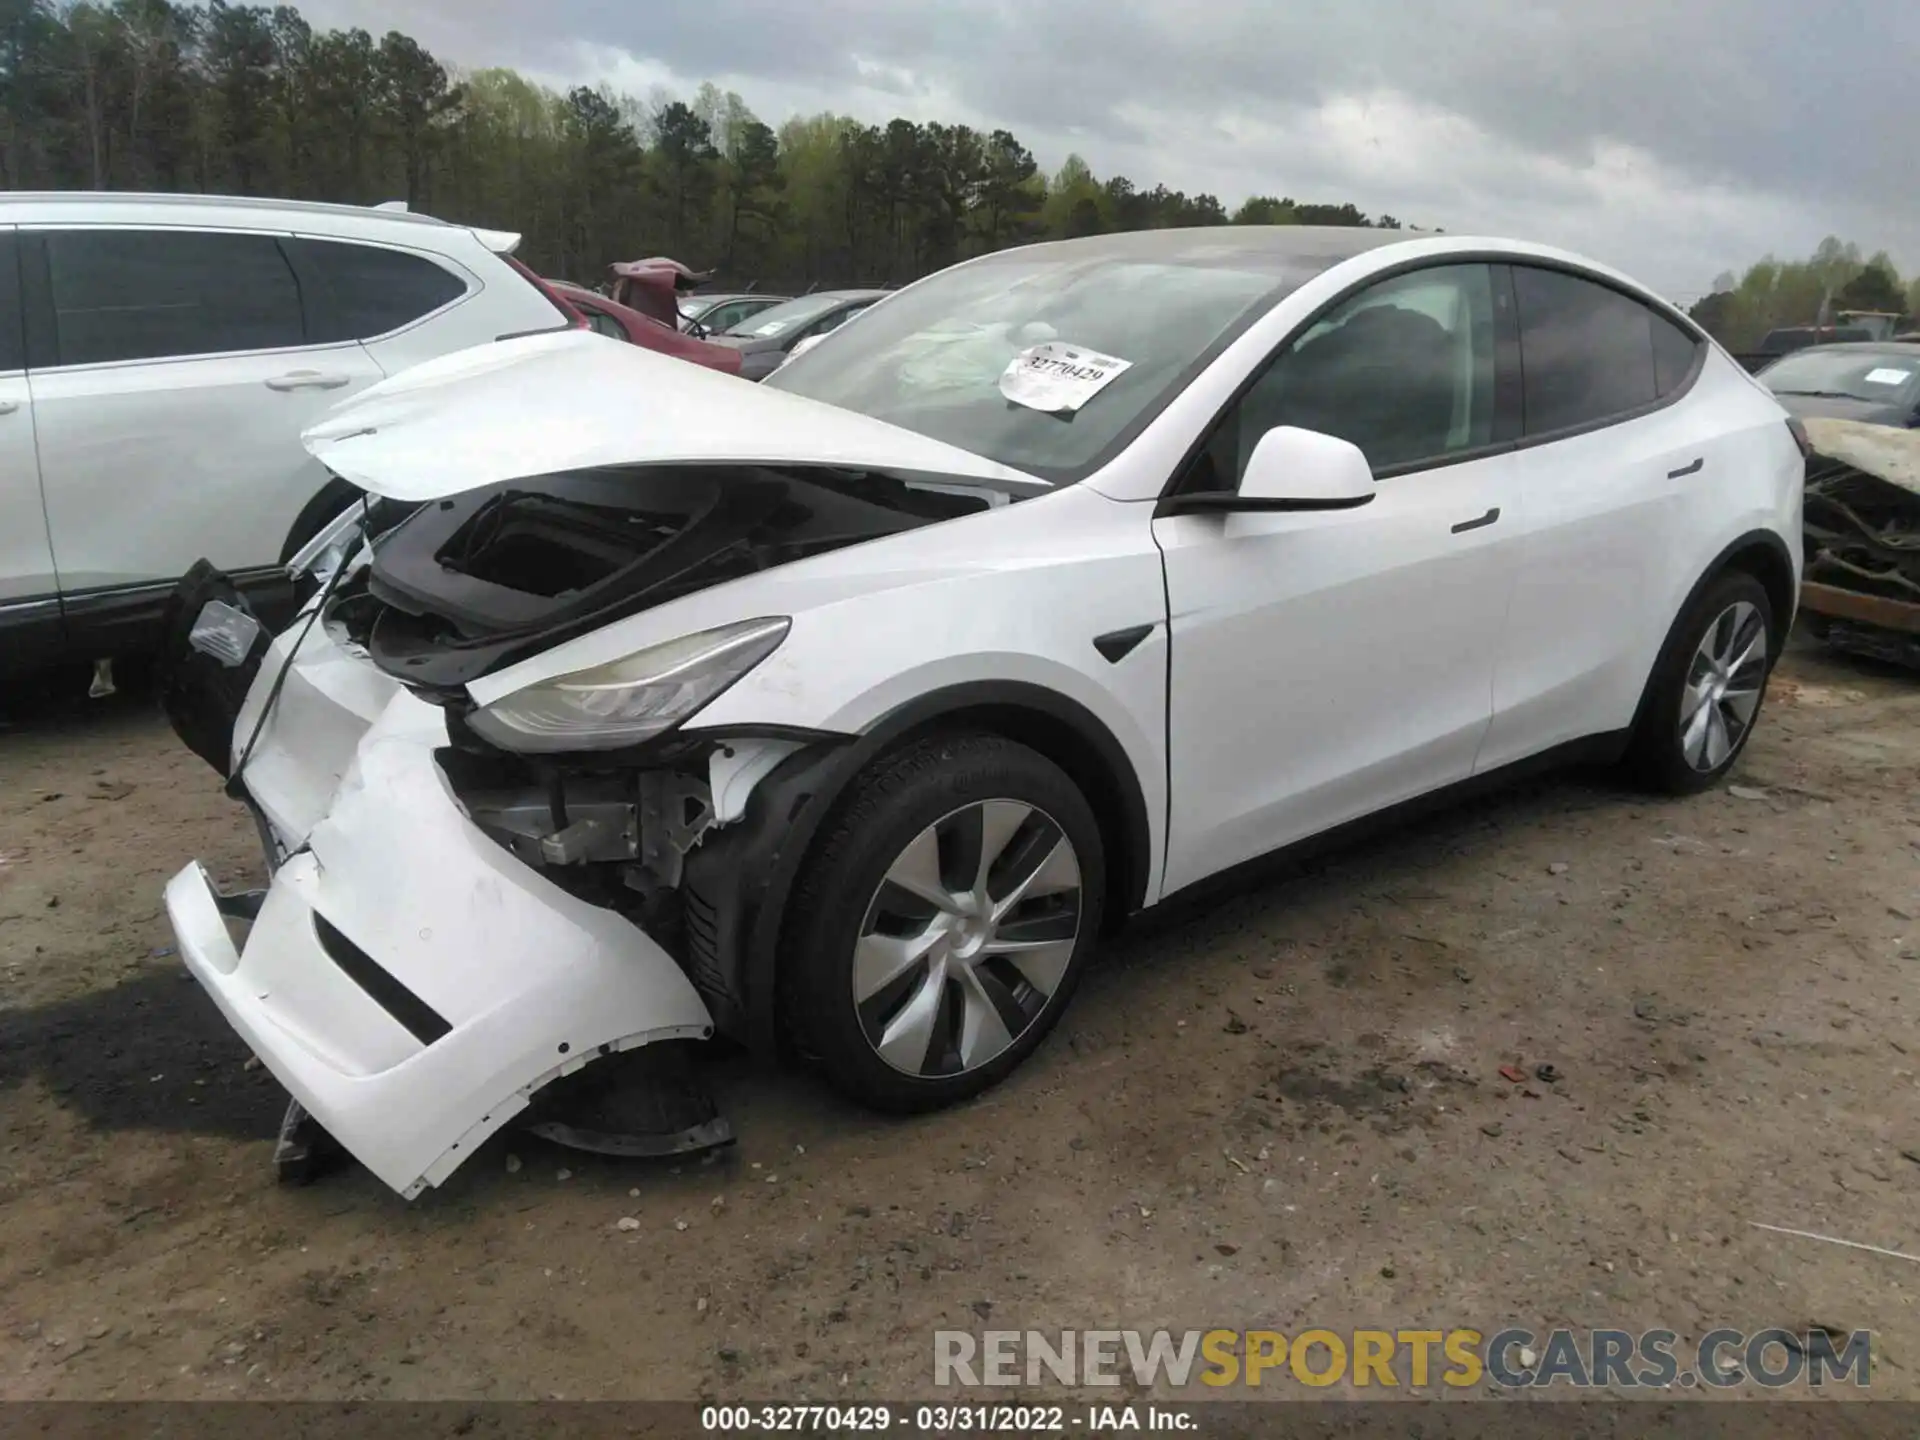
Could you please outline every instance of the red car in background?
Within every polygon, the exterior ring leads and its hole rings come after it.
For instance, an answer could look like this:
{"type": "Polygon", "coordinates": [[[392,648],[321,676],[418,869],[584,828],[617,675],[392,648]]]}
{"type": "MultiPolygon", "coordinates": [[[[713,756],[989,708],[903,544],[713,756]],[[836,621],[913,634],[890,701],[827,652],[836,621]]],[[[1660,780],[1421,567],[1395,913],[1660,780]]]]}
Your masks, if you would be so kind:
{"type": "Polygon", "coordinates": [[[545,281],[546,287],[581,317],[587,326],[599,333],[730,374],[739,374],[743,358],[738,350],[700,340],[658,320],[589,289],[565,281],[545,281]]]}

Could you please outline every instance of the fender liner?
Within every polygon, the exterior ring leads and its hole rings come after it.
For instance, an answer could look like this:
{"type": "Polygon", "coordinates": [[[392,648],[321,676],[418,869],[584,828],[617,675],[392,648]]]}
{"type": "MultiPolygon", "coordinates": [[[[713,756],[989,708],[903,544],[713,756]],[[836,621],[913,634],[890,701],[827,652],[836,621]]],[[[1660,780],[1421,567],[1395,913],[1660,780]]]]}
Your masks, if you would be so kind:
{"type": "Polygon", "coordinates": [[[777,969],[786,904],[813,840],[856,775],[905,736],[947,724],[1018,731],[1021,719],[1035,720],[1078,743],[1104,774],[1109,793],[1087,798],[1119,824],[1124,846],[1109,888],[1123,916],[1145,901],[1152,838],[1144,795],[1131,762],[1110,729],[1081,704],[1046,688],[1024,682],[984,681],[937,689],[897,707],[860,735],[835,736],[794,753],[755,787],[741,823],[711,835],[687,857],[683,885],[687,968],[720,1029],[763,1055],[778,1052],[777,969]]]}
{"type": "Polygon", "coordinates": [[[1708,586],[1731,567],[1737,556],[1756,550],[1763,551],[1778,568],[1774,581],[1783,573],[1786,579],[1785,597],[1772,593],[1780,588],[1765,575],[1756,574],[1777,607],[1784,609],[1785,623],[1777,623],[1771,640],[1772,658],[1776,662],[1784,647],[1798,607],[1798,591],[1793,582],[1795,571],[1791,551],[1776,531],[1761,529],[1746,532],[1723,548],[1709,563],[1682,600],[1659,647],[1649,661],[1647,673],[1628,736],[1638,735],[1650,697],[1655,672],[1682,618],[1708,586]]]}

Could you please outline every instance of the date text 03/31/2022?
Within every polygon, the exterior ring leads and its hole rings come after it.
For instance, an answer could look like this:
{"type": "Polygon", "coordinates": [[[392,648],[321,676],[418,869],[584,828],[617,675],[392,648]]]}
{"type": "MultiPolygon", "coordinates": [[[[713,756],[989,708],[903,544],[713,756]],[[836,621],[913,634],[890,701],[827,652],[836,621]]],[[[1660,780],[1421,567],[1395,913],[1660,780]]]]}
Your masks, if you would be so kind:
{"type": "Polygon", "coordinates": [[[958,1433],[1030,1434],[1128,1431],[1189,1432],[1199,1428],[1190,1408],[1147,1404],[1035,1405],[978,1404],[866,1405],[708,1405],[701,1412],[702,1430],[715,1433],[873,1431],[944,1435],[958,1433]]]}

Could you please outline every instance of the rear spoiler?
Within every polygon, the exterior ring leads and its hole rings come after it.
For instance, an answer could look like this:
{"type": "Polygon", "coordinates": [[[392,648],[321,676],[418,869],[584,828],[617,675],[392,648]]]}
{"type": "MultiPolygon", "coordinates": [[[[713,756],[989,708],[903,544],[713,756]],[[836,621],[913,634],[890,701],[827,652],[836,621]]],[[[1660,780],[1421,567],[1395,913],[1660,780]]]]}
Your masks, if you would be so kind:
{"type": "MultiPolygon", "coordinates": [[[[512,256],[522,243],[523,236],[519,233],[485,229],[476,227],[466,227],[486,249],[499,256],[512,256]]],[[[402,200],[391,200],[369,207],[375,211],[388,213],[413,214],[409,202],[402,200]]]]}
{"type": "Polygon", "coordinates": [[[523,236],[518,233],[475,228],[470,231],[483,246],[493,253],[504,257],[515,254],[522,242],[523,236]]]}

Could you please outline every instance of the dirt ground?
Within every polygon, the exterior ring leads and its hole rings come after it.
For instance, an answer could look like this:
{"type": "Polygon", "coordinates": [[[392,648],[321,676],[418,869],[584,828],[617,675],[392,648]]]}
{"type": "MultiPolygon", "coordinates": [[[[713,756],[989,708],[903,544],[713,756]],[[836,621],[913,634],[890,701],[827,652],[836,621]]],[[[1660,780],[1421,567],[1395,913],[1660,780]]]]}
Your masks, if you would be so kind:
{"type": "Polygon", "coordinates": [[[1141,923],[1110,949],[1049,1045],[1006,1087],[961,1111],[902,1123],[854,1112],[812,1083],[727,1064],[719,1086],[741,1143],[712,1164],[617,1162],[568,1152],[521,1134],[498,1138],[441,1190],[410,1206],[352,1167],[306,1189],[277,1186],[268,1159],[284,1100],[180,968],[160,902],[164,880],[196,854],[228,885],[261,878],[252,827],[137,692],[111,700],[0,694],[0,1397],[904,1398],[930,1394],[934,1329],[1105,1327],[1602,1326],[1874,1329],[1877,1395],[1920,1398],[1920,1264],[1755,1230],[1755,1221],[1920,1252],[1920,682],[1795,648],[1731,790],[1655,803],[1592,776],[1541,782],[1442,816],[1228,900],[1141,923]]]}

